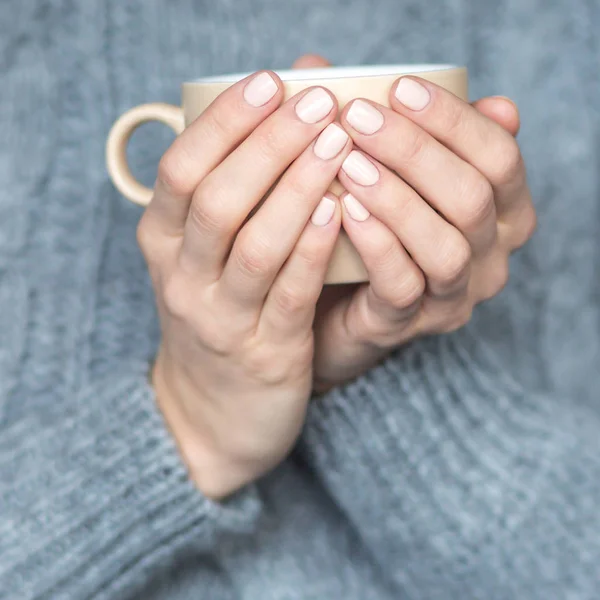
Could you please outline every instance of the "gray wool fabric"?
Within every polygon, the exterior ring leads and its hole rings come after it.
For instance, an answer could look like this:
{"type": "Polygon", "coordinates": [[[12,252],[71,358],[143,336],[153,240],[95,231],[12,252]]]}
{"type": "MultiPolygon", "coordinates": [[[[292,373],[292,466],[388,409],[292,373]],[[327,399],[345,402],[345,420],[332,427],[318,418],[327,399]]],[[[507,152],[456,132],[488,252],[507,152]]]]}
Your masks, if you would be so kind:
{"type": "MultiPolygon", "coordinates": [[[[600,595],[600,124],[599,45],[600,3],[583,0],[379,0],[169,0],[3,0],[0,6],[0,568],[1,600],[60,599],[259,599],[596,600],[600,595]],[[470,66],[472,98],[501,93],[515,98],[522,110],[521,142],[539,212],[539,234],[512,262],[512,280],[502,295],[478,309],[471,324],[458,333],[411,343],[358,381],[313,400],[302,437],[292,456],[274,472],[220,505],[208,501],[193,487],[155,404],[146,376],[158,343],[158,325],[148,276],[134,237],[141,210],[125,201],[110,184],[104,166],[104,142],[111,123],[125,109],[145,101],[178,102],[180,81],[204,75],[286,66],[304,52],[322,53],[338,64],[452,62],[470,66]]],[[[133,138],[130,155],[137,175],[151,184],[159,156],[170,142],[170,134],[158,125],[145,127],[133,138]]]]}

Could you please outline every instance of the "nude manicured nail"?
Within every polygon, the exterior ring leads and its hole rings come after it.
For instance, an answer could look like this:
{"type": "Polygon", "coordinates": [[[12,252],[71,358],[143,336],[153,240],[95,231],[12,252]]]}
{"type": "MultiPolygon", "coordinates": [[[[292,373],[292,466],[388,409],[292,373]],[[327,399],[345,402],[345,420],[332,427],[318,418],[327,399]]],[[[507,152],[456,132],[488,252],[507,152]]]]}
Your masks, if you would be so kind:
{"type": "Polygon", "coordinates": [[[335,212],[335,202],[329,198],[323,197],[319,204],[312,214],[311,221],[314,225],[321,227],[327,225],[331,220],[335,212]]]}
{"type": "Polygon", "coordinates": [[[363,134],[370,135],[378,131],[383,126],[384,120],[383,114],[369,103],[359,99],[352,102],[351,106],[346,116],[347,121],[354,129],[363,134]]]}
{"type": "Polygon", "coordinates": [[[329,160],[338,155],[345,146],[348,140],[348,135],[342,128],[337,125],[332,123],[325,128],[319,136],[314,146],[314,152],[317,157],[323,160],[329,160]]]}
{"type": "Polygon", "coordinates": [[[414,79],[406,78],[401,78],[396,88],[395,95],[398,101],[408,108],[415,111],[423,110],[429,103],[431,99],[429,91],[421,84],[414,79]]]}
{"type": "Polygon", "coordinates": [[[243,94],[246,102],[252,106],[257,107],[263,106],[274,97],[278,90],[278,85],[268,72],[262,72],[249,81],[244,90],[243,94]]]}
{"type": "Polygon", "coordinates": [[[368,186],[375,184],[379,179],[379,172],[376,166],[361,153],[357,151],[352,151],[344,161],[342,165],[342,170],[355,182],[360,185],[368,186]]]}
{"type": "Polygon", "coordinates": [[[343,198],[343,202],[347,212],[353,220],[357,221],[362,222],[369,218],[370,214],[369,212],[355,197],[348,193],[343,198]]]}
{"type": "Polygon", "coordinates": [[[316,123],[326,117],[330,112],[334,105],[332,98],[323,88],[315,88],[309,92],[296,104],[295,109],[297,116],[304,122],[310,124],[316,123]]]}

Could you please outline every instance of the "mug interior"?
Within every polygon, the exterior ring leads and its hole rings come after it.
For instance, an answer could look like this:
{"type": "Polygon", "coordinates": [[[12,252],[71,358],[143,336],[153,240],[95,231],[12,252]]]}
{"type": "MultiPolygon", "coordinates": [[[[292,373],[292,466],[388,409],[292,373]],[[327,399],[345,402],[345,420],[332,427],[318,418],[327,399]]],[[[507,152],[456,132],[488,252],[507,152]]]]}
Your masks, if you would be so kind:
{"type": "MultiPolygon", "coordinates": [[[[293,81],[328,79],[351,77],[359,77],[380,76],[400,74],[410,74],[459,68],[455,65],[437,64],[406,64],[403,65],[346,66],[308,69],[276,70],[277,75],[284,81],[295,80],[293,81]]],[[[233,83],[245,78],[252,73],[243,73],[220,75],[205,77],[193,80],[193,83],[233,83]]]]}

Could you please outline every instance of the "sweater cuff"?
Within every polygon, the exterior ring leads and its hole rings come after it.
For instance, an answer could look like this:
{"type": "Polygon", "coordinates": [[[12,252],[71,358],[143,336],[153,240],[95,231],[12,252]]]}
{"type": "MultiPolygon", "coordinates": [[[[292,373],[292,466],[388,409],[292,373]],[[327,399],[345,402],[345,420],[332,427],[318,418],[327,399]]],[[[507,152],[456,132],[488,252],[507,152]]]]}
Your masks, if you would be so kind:
{"type": "Polygon", "coordinates": [[[136,572],[151,568],[187,546],[203,551],[210,549],[221,531],[245,532],[251,530],[261,508],[255,488],[250,487],[221,505],[208,500],[193,485],[155,403],[154,393],[147,380],[147,365],[140,365],[133,375],[111,377],[88,388],[72,403],[61,421],[41,424],[34,416],[4,431],[0,445],[0,472],[5,492],[0,500],[3,515],[0,521],[1,587],[9,586],[15,597],[28,598],[53,592],[53,597],[88,597],[86,592],[101,588],[109,592],[112,586],[126,587],[128,580],[134,581],[136,572]]]}
{"type": "Polygon", "coordinates": [[[468,542],[493,533],[491,529],[505,526],[508,519],[518,519],[532,504],[561,444],[555,438],[561,434],[551,423],[555,406],[551,400],[524,391],[504,368],[490,347],[479,337],[465,329],[457,334],[421,340],[400,350],[383,364],[348,386],[334,390],[312,402],[300,447],[300,453],[344,511],[366,538],[373,536],[373,545],[396,540],[422,539],[430,530],[447,531],[447,539],[435,541],[455,548],[456,538],[468,542]],[[368,516],[373,510],[382,515],[382,505],[390,523],[370,523],[368,516]]]}

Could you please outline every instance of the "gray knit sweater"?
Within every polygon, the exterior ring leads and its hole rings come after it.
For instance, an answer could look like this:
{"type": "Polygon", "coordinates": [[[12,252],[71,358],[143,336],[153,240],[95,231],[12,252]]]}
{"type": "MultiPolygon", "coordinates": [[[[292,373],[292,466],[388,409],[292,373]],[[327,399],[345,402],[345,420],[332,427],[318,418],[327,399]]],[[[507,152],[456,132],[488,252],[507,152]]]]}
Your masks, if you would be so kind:
{"type": "MultiPolygon", "coordinates": [[[[600,43],[600,4],[593,0],[243,0],[2,0],[0,7],[0,585],[0,599],[259,599],[596,600],[600,595],[600,184],[600,43]],[[412,343],[358,381],[312,402],[303,436],[292,457],[265,478],[220,506],[207,500],[193,487],[154,403],[146,375],[158,341],[158,327],[149,280],[134,238],[140,209],[126,202],[112,187],[104,170],[103,145],[111,122],[124,110],[143,101],[178,101],[180,81],[205,74],[285,66],[303,52],[320,52],[339,64],[440,61],[469,65],[473,97],[499,93],[515,97],[523,112],[521,141],[540,215],[539,235],[512,262],[512,282],[500,297],[477,310],[473,323],[460,333],[412,343]]],[[[148,184],[170,137],[158,125],[137,133],[130,152],[136,171],[148,184]]]]}

